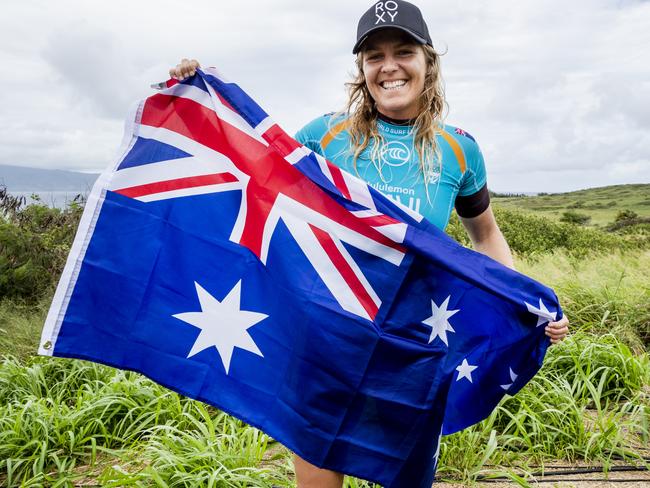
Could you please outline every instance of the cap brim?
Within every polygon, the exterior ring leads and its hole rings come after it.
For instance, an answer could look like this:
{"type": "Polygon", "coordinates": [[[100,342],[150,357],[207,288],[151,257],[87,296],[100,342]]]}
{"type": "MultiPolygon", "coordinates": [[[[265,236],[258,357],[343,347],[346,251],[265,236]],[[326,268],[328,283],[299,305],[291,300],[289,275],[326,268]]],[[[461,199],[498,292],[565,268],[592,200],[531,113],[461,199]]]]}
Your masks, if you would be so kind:
{"type": "Polygon", "coordinates": [[[363,44],[368,38],[370,35],[380,30],[389,29],[396,29],[402,31],[406,33],[415,40],[421,44],[427,44],[430,42],[419,35],[408,29],[401,26],[393,25],[388,26],[379,26],[371,29],[364,33],[364,34],[356,43],[353,48],[352,54],[356,54],[360,51],[363,44]]]}

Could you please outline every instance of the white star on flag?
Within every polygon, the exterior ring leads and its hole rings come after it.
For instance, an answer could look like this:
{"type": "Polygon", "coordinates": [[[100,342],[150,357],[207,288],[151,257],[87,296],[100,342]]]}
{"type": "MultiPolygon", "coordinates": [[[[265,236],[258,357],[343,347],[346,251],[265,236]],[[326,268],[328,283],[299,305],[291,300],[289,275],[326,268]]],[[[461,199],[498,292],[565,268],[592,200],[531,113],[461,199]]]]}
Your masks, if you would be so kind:
{"type": "Polygon", "coordinates": [[[437,335],[447,346],[448,344],[446,331],[456,332],[447,320],[460,310],[447,310],[450,298],[449,295],[440,306],[437,306],[433,300],[431,300],[432,316],[421,322],[433,328],[432,329],[428,343],[429,341],[430,344],[437,335]]]}
{"type": "Polygon", "coordinates": [[[555,321],[557,312],[550,312],[543,303],[541,297],[539,300],[539,308],[529,304],[530,303],[524,302],[529,312],[534,314],[538,316],[538,320],[536,326],[542,325],[550,321],[555,321]]]}
{"type": "Polygon", "coordinates": [[[471,374],[478,366],[468,364],[467,359],[464,359],[462,363],[456,369],[459,373],[456,381],[458,381],[462,378],[467,378],[472,384],[473,382],[471,374]]]}
{"type": "Polygon", "coordinates": [[[512,382],[510,384],[500,385],[502,389],[506,390],[507,391],[514,383],[518,376],[512,369],[513,368],[509,368],[510,376],[512,382]]]}
{"type": "Polygon", "coordinates": [[[233,352],[235,346],[263,357],[262,353],[246,330],[269,316],[265,314],[241,310],[240,306],[241,288],[241,279],[221,302],[216,299],[197,283],[195,285],[201,308],[201,312],[189,312],[172,315],[176,318],[201,329],[201,331],[188,355],[190,357],[210,347],[215,347],[220,356],[227,375],[233,352]]]}

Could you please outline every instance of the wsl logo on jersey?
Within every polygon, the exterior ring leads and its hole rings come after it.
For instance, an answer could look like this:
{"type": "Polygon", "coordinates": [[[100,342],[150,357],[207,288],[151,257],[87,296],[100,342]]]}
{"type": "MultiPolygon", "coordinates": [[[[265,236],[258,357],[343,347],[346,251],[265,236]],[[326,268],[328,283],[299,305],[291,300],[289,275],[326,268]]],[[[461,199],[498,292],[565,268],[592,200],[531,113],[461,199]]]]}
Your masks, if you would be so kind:
{"type": "Polygon", "coordinates": [[[387,144],[382,145],[381,153],[382,167],[385,166],[398,167],[408,163],[411,158],[411,150],[407,145],[400,141],[391,141],[387,144]]]}

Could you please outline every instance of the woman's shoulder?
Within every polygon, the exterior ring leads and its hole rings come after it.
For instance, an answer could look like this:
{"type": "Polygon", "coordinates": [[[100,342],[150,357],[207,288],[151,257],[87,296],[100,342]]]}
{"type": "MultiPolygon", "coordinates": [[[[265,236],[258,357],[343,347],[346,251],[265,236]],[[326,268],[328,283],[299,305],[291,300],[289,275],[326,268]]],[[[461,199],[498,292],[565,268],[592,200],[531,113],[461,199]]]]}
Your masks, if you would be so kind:
{"type": "Polygon", "coordinates": [[[343,114],[334,112],[329,112],[314,119],[302,127],[296,134],[296,139],[300,142],[304,144],[308,141],[320,141],[329,132],[338,126],[344,126],[347,119],[347,114],[343,114]]]}
{"type": "Polygon", "coordinates": [[[482,158],[481,150],[477,141],[469,132],[459,127],[447,124],[445,124],[443,138],[450,138],[455,141],[462,149],[466,156],[470,159],[482,158]]]}
{"type": "Polygon", "coordinates": [[[473,145],[478,145],[476,139],[467,131],[459,127],[447,124],[444,124],[444,131],[448,134],[452,135],[455,139],[462,143],[470,141],[473,145]]]}

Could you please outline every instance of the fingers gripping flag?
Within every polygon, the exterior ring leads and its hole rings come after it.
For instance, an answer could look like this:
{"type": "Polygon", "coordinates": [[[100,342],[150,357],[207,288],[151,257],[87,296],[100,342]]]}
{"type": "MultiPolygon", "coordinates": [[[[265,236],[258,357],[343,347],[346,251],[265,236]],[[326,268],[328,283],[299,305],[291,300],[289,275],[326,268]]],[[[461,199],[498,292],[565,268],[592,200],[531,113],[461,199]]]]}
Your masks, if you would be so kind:
{"type": "Polygon", "coordinates": [[[542,325],[562,315],[554,292],[542,285],[456,243],[412,211],[391,200],[294,141],[235,84],[226,81],[211,69],[179,84],[169,80],[160,92],[139,103],[129,116],[118,160],[100,176],[87,202],[82,220],[45,324],[39,350],[41,354],[85,359],[139,372],[176,391],[218,407],[267,432],[311,463],[394,487],[423,487],[431,485],[437,463],[440,435],[457,431],[486,418],[504,395],[516,393],[540,368],[548,343],[542,325]]]}

